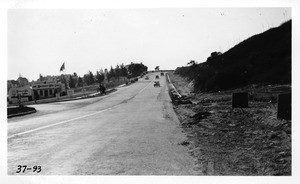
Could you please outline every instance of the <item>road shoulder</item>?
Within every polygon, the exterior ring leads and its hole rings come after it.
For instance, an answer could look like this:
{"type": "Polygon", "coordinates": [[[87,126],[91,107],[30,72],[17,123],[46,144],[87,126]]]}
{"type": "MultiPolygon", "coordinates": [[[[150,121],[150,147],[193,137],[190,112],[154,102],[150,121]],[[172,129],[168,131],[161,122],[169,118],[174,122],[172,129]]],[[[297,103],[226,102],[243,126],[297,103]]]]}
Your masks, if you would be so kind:
{"type": "MultiPolygon", "coordinates": [[[[203,167],[203,175],[291,175],[291,121],[281,120],[276,118],[276,102],[272,101],[273,99],[270,93],[264,93],[269,90],[264,87],[255,90],[250,99],[249,108],[239,109],[231,109],[231,93],[237,90],[224,91],[212,93],[190,94],[184,98],[192,103],[177,103],[174,107],[176,113],[184,130],[188,136],[188,140],[183,144],[188,147],[200,167],[203,167]]],[[[181,80],[179,76],[175,76],[171,74],[171,79],[178,91],[184,91],[188,85],[185,79],[181,80]]],[[[281,92],[282,86],[272,86],[272,92],[277,93],[281,92]]]]}

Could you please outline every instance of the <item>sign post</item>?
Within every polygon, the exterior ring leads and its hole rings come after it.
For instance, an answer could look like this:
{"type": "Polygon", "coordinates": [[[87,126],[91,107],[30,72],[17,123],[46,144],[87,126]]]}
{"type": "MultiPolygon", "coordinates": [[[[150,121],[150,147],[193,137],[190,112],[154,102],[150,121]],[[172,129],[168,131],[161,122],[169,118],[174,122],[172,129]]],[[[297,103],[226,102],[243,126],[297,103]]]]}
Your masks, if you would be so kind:
{"type": "Polygon", "coordinates": [[[278,95],[277,108],[277,118],[280,119],[291,120],[291,93],[288,93],[284,94],[280,94],[278,95]]]}
{"type": "Polygon", "coordinates": [[[232,108],[247,108],[248,106],[248,92],[242,92],[240,93],[233,93],[232,96],[232,108]]]}

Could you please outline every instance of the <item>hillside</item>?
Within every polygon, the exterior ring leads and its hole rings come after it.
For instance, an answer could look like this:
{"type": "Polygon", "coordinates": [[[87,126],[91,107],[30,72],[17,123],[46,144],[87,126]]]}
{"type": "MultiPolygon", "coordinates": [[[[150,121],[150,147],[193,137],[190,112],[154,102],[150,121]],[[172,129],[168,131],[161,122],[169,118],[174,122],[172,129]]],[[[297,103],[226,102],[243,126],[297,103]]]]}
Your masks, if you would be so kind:
{"type": "Polygon", "coordinates": [[[189,66],[176,68],[175,73],[179,74],[194,82],[194,91],[211,91],[224,90],[254,84],[287,84],[291,83],[291,20],[290,20],[275,28],[270,29],[260,34],[255,35],[243,41],[224,53],[214,52],[208,57],[206,62],[198,64],[193,63],[189,66]]]}

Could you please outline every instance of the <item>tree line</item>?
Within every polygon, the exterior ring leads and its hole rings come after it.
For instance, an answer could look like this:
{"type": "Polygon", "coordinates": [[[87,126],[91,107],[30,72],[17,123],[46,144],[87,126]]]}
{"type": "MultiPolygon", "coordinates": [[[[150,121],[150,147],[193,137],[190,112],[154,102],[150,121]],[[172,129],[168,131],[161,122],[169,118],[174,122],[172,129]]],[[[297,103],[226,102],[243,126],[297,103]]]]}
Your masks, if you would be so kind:
{"type": "MultiPolygon", "coordinates": [[[[120,80],[121,78],[125,79],[129,79],[134,78],[141,75],[144,72],[149,68],[142,63],[132,63],[131,61],[131,64],[125,66],[124,64],[118,65],[117,64],[115,68],[111,66],[109,70],[105,69],[104,71],[102,68],[94,73],[91,71],[89,71],[81,77],[75,72],[72,74],[67,75],[63,75],[63,74],[57,77],[56,81],[61,82],[65,84],[71,88],[81,87],[83,86],[103,83],[106,77],[107,82],[110,82],[114,80],[120,80]]],[[[46,80],[46,77],[45,77],[40,74],[38,81],[42,81],[46,80]]]]}

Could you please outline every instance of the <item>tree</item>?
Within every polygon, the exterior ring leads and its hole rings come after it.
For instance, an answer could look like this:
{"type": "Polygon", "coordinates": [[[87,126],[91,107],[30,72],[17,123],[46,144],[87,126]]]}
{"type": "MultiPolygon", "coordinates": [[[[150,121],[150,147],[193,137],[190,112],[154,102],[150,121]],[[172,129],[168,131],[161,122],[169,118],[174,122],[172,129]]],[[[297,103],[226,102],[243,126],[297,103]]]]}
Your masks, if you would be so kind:
{"type": "Polygon", "coordinates": [[[78,85],[78,78],[79,78],[76,72],[74,72],[72,78],[73,76],[74,83],[76,88],[78,85]]]}
{"type": "Polygon", "coordinates": [[[121,72],[122,74],[120,66],[118,64],[115,69],[115,76],[118,80],[121,76],[121,72]]]}
{"type": "Polygon", "coordinates": [[[93,73],[91,71],[87,71],[89,72],[83,76],[83,80],[87,85],[91,85],[91,84],[95,83],[95,79],[93,73]]]}
{"type": "Polygon", "coordinates": [[[90,84],[96,83],[95,82],[95,78],[92,72],[90,70],[89,72],[89,78],[90,84]]]}
{"type": "Polygon", "coordinates": [[[41,74],[39,74],[39,78],[38,81],[44,81],[45,77],[41,74]]]}
{"type": "MultiPolygon", "coordinates": [[[[105,73],[101,72],[101,69],[99,73],[99,71],[96,72],[96,79],[99,84],[103,82],[104,80],[104,74],[105,73]]],[[[102,69],[102,71],[103,71],[103,70],[102,69]]]]}
{"type": "Polygon", "coordinates": [[[83,81],[86,85],[90,85],[89,76],[89,74],[84,74],[83,79],[83,81]]]}
{"type": "Polygon", "coordinates": [[[156,66],[155,69],[155,71],[159,71],[159,66],[156,66]]]}
{"type": "Polygon", "coordinates": [[[107,68],[105,68],[104,71],[105,78],[107,79],[107,82],[109,82],[109,73],[107,68]]]}
{"type": "Polygon", "coordinates": [[[83,78],[79,76],[78,79],[77,86],[82,87],[83,85],[83,78]]]}
{"type": "Polygon", "coordinates": [[[112,66],[111,66],[110,70],[107,75],[108,82],[111,78],[115,77],[115,71],[112,66]]]}
{"type": "Polygon", "coordinates": [[[140,75],[144,72],[147,71],[148,67],[146,66],[141,63],[142,64],[135,63],[131,63],[128,67],[128,77],[131,78],[136,77],[140,75]]]}
{"type": "Polygon", "coordinates": [[[211,55],[211,57],[215,57],[218,56],[223,54],[220,52],[212,52],[211,55]]]}
{"type": "Polygon", "coordinates": [[[19,82],[19,86],[21,87],[25,86],[29,84],[29,82],[27,78],[23,77],[20,75],[19,76],[17,80],[19,82]]]}
{"type": "Polygon", "coordinates": [[[120,67],[121,69],[121,76],[126,77],[127,77],[128,73],[127,69],[124,65],[123,62],[120,67]]]}
{"type": "Polygon", "coordinates": [[[209,61],[213,60],[219,56],[223,54],[220,52],[214,51],[216,52],[212,52],[210,56],[210,57],[207,58],[207,61],[209,61]]]}
{"type": "Polygon", "coordinates": [[[194,66],[198,63],[194,61],[196,60],[189,60],[191,61],[187,63],[187,65],[194,66]]]}
{"type": "Polygon", "coordinates": [[[75,88],[75,86],[76,84],[74,79],[73,76],[70,76],[69,85],[70,88],[75,88]]]}
{"type": "Polygon", "coordinates": [[[61,74],[58,78],[58,82],[60,82],[65,85],[66,89],[68,89],[69,83],[68,85],[68,81],[65,76],[66,75],[61,74]]]}

